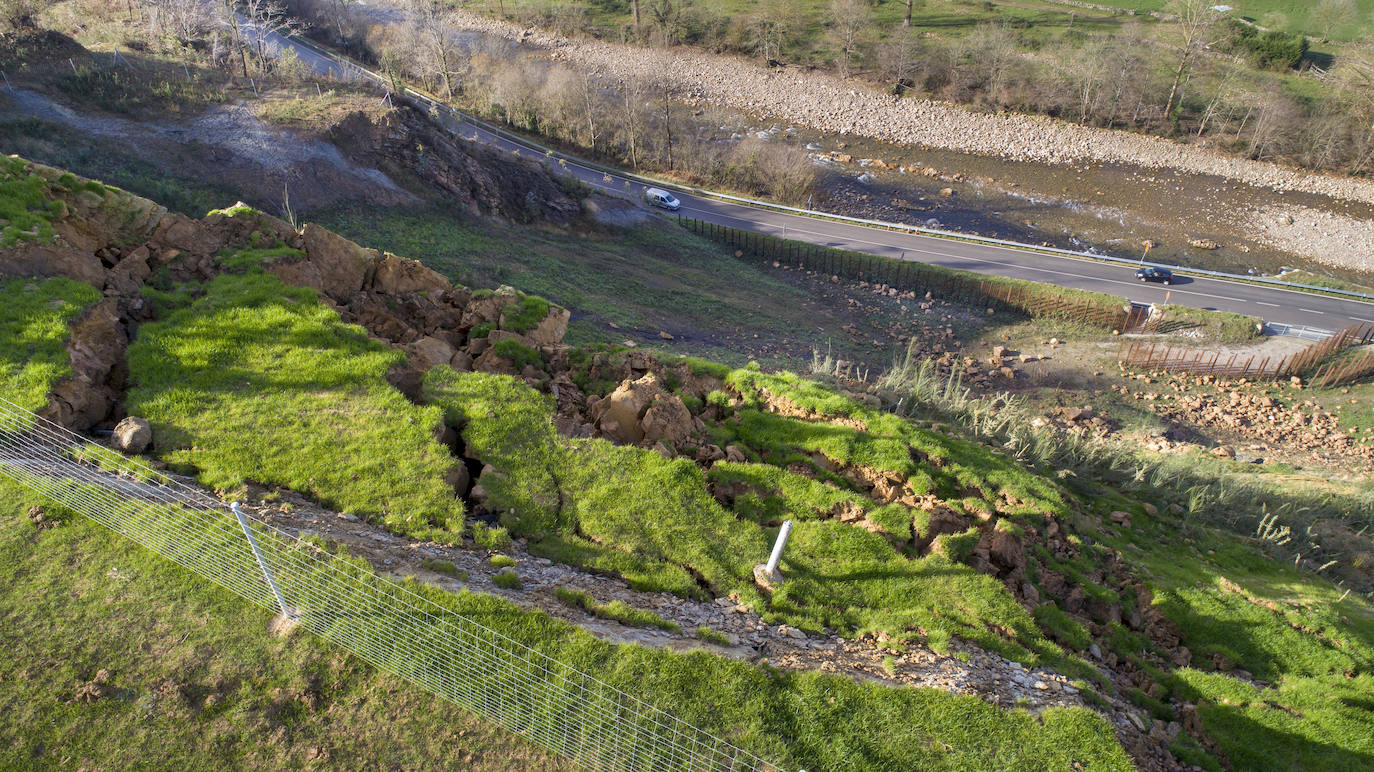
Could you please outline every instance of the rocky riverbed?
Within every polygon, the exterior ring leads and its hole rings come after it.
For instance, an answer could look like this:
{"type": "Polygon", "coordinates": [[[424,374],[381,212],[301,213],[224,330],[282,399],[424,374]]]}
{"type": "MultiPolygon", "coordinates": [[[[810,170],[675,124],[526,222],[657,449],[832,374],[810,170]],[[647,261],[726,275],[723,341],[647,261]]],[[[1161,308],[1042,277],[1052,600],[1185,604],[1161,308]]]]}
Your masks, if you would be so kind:
{"type": "MultiPolygon", "coordinates": [[[[1374,254],[1374,181],[1320,174],[1237,157],[1209,147],[1127,132],[1088,128],[1040,116],[986,114],[930,100],[900,99],[862,83],[800,68],[766,67],[751,60],[680,48],[656,50],[586,38],[573,38],[460,11],[453,20],[464,40],[498,40],[613,80],[643,76],[647,57],[679,99],[736,128],[741,137],[756,134],[749,122],[782,122],[786,129],[776,141],[816,142],[830,152],[849,144],[852,157],[886,159],[895,169],[910,158],[966,178],[987,180],[974,201],[936,203],[933,215],[893,218],[908,223],[934,219],[960,230],[1134,256],[1150,241],[1156,260],[1266,276],[1309,261],[1318,269],[1360,284],[1374,254]]],[[[832,211],[868,217],[883,215],[887,191],[868,199],[853,183],[867,170],[839,171],[840,184],[830,186],[832,211]]],[[[400,11],[377,2],[366,10],[375,23],[395,22],[400,11]]],[[[910,188],[912,181],[876,172],[870,178],[895,189],[910,188]]],[[[954,196],[972,192],[955,185],[954,196]]]]}

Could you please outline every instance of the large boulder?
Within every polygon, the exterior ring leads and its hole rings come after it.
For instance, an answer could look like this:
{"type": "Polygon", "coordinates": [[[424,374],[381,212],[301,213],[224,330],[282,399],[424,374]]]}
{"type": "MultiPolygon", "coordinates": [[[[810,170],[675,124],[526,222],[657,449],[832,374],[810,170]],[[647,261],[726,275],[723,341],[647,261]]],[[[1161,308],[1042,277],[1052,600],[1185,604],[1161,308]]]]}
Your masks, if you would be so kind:
{"type": "Polygon", "coordinates": [[[142,454],[152,442],[152,431],[150,423],[145,419],[134,416],[128,416],[122,420],[115,426],[112,436],[112,443],[117,450],[132,454],[142,454]]]}
{"type": "Polygon", "coordinates": [[[623,444],[641,444],[652,445],[661,441],[669,445],[676,446],[691,435],[694,428],[691,415],[680,398],[663,388],[654,373],[648,373],[636,380],[624,380],[615,391],[591,407],[591,419],[602,433],[623,444]]]}
{"type": "Polygon", "coordinates": [[[447,342],[434,337],[425,336],[408,347],[413,356],[420,360],[428,367],[432,367],[442,364],[448,364],[456,353],[456,349],[447,342]]]}
{"type": "Polygon", "coordinates": [[[442,293],[450,289],[450,282],[443,276],[417,261],[399,257],[388,252],[377,265],[371,283],[372,289],[378,292],[394,295],[435,292],[442,293]]]}
{"type": "Polygon", "coordinates": [[[313,223],[307,223],[301,233],[306,259],[294,262],[280,261],[272,264],[271,271],[287,283],[321,290],[335,299],[346,302],[372,280],[381,257],[376,250],[364,248],[313,223]]]}
{"type": "Polygon", "coordinates": [[[571,313],[566,309],[551,306],[549,313],[536,326],[524,335],[536,346],[561,344],[566,333],[571,313]]]}
{"type": "Polygon", "coordinates": [[[60,244],[46,244],[24,243],[7,250],[0,251],[0,276],[62,276],[86,283],[98,288],[103,288],[106,277],[106,271],[99,258],[89,251],[83,251],[60,244]]]}

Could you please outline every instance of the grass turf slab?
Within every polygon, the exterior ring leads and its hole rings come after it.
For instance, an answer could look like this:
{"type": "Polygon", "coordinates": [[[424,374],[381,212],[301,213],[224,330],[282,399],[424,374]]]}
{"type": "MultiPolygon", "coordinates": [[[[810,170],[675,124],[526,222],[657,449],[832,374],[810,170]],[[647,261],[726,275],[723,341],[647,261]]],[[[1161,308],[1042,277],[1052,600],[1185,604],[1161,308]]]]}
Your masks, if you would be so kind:
{"type": "Polygon", "coordinates": [[[246,274],[224,274],[207,283],[204,296],[143,327],[128,353],[132,385],[128,397],[129,412],[152,422],[158,454],[171,464],[196,471],[203,483],[218,489],[235,489],[248,482],[282,486],[305,493],[329,506],[367,517],[411,538],[451,541],[461,536],[463,506],[443,480],[454,460],[434,436],[441,419],[438,409],[412,405],[384,379],[388,368],[404,362],[404,355],[370,339],[361,328],[344,323],[309,290],[291,288],[258,269],[246,274]]]}
{"type": "Polygon", "coordinates": [[[65,343],[69,336],[69,323],[87,307],[102,298],[101,292],[85,284],[62,277],[43,280],[9,279],[0,281],[0,337],[0,395],[26,409],[36,411],[46,405],[48,389],[72,371],[65,343]]]}

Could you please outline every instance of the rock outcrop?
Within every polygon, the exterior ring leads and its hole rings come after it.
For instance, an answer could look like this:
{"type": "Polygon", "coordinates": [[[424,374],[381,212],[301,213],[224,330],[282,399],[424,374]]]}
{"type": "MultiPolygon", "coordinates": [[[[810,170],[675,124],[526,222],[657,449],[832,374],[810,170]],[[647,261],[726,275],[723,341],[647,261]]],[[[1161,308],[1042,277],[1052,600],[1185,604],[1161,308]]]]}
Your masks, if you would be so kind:
{"type": "Polygon", "coordinates": [[[620,443],[653,446],[661,442],[672,448],[680,447],[692,434],[695,428],[691,414],[680,398],[663,388],[658,379],[652,372],[636,380],[625,380],[609,395],[592,403],[590,407],[590,416],[597,429],[606,436],[620,443]]]}
{"type": "Polygon", "coordinates": [[[89,309],[72,325],[67,349],[73,374],[56,384],[49,395],[49,404],[39,413],[45,418],[78,431],[83,431],[105,419],[126,385],[127,369],[123,356],[128,343],[128,338],[120,319],[118,299],[108,298],[89,309]]]}

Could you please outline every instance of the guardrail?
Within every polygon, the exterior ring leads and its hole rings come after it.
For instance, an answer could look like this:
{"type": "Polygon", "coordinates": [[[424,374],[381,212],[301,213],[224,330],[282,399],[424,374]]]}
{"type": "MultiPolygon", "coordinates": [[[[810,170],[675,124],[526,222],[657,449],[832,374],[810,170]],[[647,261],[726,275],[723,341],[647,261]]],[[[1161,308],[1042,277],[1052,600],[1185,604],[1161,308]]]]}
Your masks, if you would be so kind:
{"type": "MultiPolygon", "coordinates": [[[[406,84],[403,94],[417,99],[501,138],[535,151],[571,162],[587,169],[654,186],[757,208],[908,234],[967,241],[1013,249],[1123,265],[1161,267],[1183,275],[1202,276],[1237,282],[1260,284],[1286,290],[1329,295],[1365,302],[1374,302],[1374,295],[1322,286],[1292,283],[1269,278],[1241,275],[1177,265],[1158,263],[1091,252],[1077,251],[892,222],[853,217],[784,205],[702,189],[676,182],[618,169],[545,146],[472,116],[406,84]]],[[[314,42],[293,36],[290,41],[389,87],[390,79],[314,42]]]]}
{"type": "Polygon", "coordinates": [[[228,513],[222,503],[139,462],[91,442],[0,397],[0,474],[126,537],[264,609],[280,612],[295,624],[374,665],[597,772],[783,772],[781,768],[636,697],[459,613],[435,598],[377,575],[366,562],[335,556],[314,544],[251,518],[228,513]]]}

